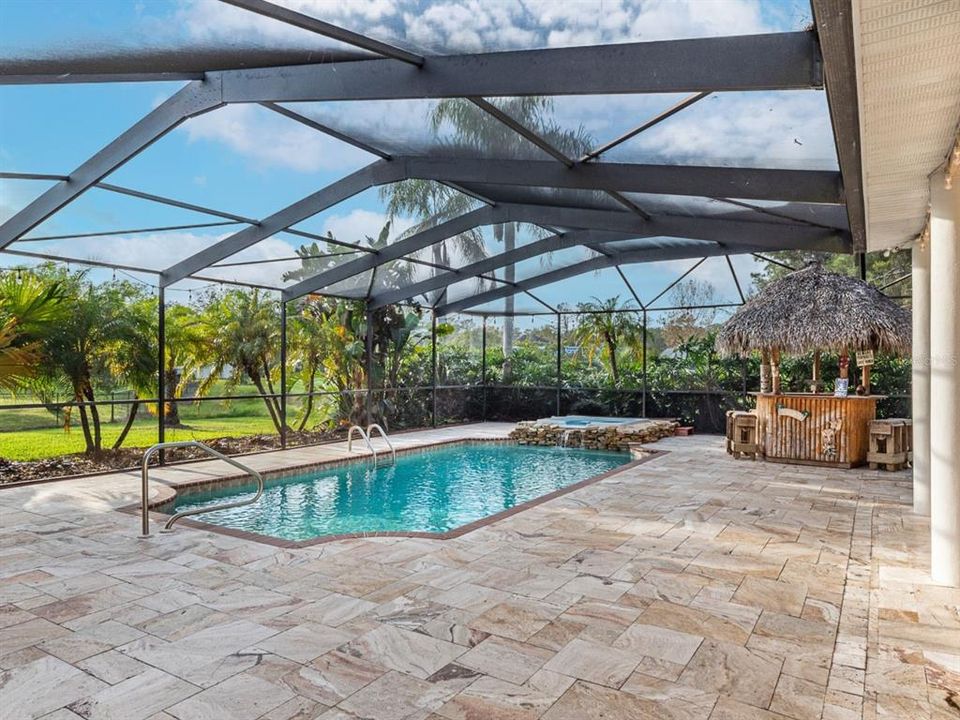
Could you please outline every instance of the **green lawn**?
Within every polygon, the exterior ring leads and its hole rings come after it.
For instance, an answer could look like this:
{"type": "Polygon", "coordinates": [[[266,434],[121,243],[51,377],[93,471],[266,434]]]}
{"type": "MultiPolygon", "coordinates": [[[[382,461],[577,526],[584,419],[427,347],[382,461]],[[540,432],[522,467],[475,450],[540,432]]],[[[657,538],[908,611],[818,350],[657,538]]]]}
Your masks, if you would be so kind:
{"type": "MultiPolygon", "coordinates": [[[[69,433],[60,428],[34,429],[0,432],[0,457],[17,461],[42,459],[67,454],[83,452],[85,447],[82,430],[77,419],[69,433]]],[[[269,417],[259,416],[210,417],[206,418],[184,418],[190,429],[166,429],[166,441],[201,439],[275,433],[275,429],[269,417]]],[[[124,443],[124,448],[147,447],[157,442],[157,423],[154,417],[136,421],[124,443]]],[[[109,448],[122,430],[123,422],[102,424],[103,447],[109,448]]]]}
{"type": "MultiPolygon", "coordinates": [[[[31,401],[3,396],[0,400],[0,457],[18,461],[43,459],[85,451],[85,444],[78,411],[73,409],[70,432],[65,432],[60,419],[44,409],[14,410],[4,409],[3,405],[31,401]]],[[[238,437],[276,432],[261,397],[241,397],[230,401],[210,400],[177,403],[181,422],[189,427],[181,429],[167,428],[165,435],[167,441],[194,439],[201,440],[223,437],[238,437]]],[[[157,442],[157,422],[155,416],[146,414],[145,408],[141,407],[141,414],[124,441],[123,448],[145,448],[157,442]]],[[[110,423],[110,406],[101,405],[103,449],[109,449],[122,430],[128,407],[121,405],[114,406],[115,421],[110,423]]],[[[230,388],[219,382],[211,391],[212,396],[229,391],[237,395],[253,395],[257,390],[251,385],[242,385],[230,388]]],[[[319,422],[329,415],[323,398],[316,398],[313,417],[319,422]]],[[[300,411],[300,399],[292,398],[288,404],[288,418],[292,424],[300,411]]],[[[300,387],[293,387],[290,392],[298,392],[300,387]]]]}

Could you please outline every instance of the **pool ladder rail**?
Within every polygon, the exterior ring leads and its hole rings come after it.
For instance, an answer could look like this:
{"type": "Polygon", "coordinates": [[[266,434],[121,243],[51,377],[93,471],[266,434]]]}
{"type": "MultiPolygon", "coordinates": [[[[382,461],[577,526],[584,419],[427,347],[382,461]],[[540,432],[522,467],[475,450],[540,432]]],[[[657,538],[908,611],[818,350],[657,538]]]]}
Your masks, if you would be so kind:
{"type": "Polygon", "coordinates": [[[377,452],[373,446],[370,437],[373,430],[376,430],[386,443],[390,451],[392,463],[396,463],[396,453],[393,445],[383,428],[378,423],[371,423],[365,431],[360,425],[353,425],[350,429],[348,435],[348,453],[352,453],[352,446],[354,431],[358,432],[372,454],[374,467],[378,465],[378,456],[377,452]]]}
{"type": "Polygon", "coordinates": [[[158,451],[169,448],[178,448],[191,447],[196,448],[243,471],[252,477],[257,482],[257,490],[252,498],[200,508],[185,510],[170,517],[165,524],[161,532],[172,532],[173,526],[181,518],[213,511],[234,508],[249,505],[257,502],[263,494],[264,488],[264,482],[260,473],[200,442],[190,440],[159,443],[152,446],[146,450],[143,456],[141,467],[141,511],[142,529],[141,538],[150,537],[149,516],[149,459],[158,451]]]}

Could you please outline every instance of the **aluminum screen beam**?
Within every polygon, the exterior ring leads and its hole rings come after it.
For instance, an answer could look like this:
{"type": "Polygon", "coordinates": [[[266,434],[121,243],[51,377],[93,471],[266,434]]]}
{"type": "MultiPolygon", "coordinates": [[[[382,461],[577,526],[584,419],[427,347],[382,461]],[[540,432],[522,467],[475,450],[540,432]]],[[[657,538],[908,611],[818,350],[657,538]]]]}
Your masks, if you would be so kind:
{"type": "Polygon", "coordinates": [[[366,152],[386,160],[391,160],[392,156],[381,150],[348,135],[320,123],[308,117],[275,103],[262,101],[261,106],[329,136],[351,145],[366,152]]]}
{"type": "Polygon", "coordinates": [[[421,67],[389,60],[375,60],[255,69],[221,71],[225,102],[274,102],[551,95],[581,95],[797,89],[820,87],[819,53],[813,33],[794,32],[625,44],[429,57],[421,67]]]}
{"type": "Polygon", "coordinates": [[[379,249],[377,253],[354,259],[296,283],[285,290],[283,294],[283,300],[288,301],[333,285],[339,282],[379,267],[392,261],[402,259],[407,255],[482,225],[504,222],[507,216],[506,212],[495,207],[485,206],[390,244],[383,248],[379,249]]]}
{"type": "MultiPolygon", "coordinates": [[[[517,283],[513,286],[490,290],[437,307],[436,312],[440,315],[453,314],[477,305],[502,299],[517,293],[531,290],[541,286],[558,282],[586,273],[592,272],[619,265],[710,256],[723,255],[730,253],[732,249],[719,245],[714,248],[693,247],[677,248],[664,248],[630,251],[609,257],[603,256],[535,276],[517,283]]],[[[744,246],[735,249],[735,253],[750,253],[756,251],[755,247],[744,246]]]]}
{"type": "Polygon", "coordinates": [[[339,27],[285,7],[261,0],[222,0],[220,1],[308,31],[390,58],[411,64],[418,67],[423,65],[425,58],[396,47],[339,27]]]}
{"type": "Polygon", "coordinates": [[[577,230],[541,239],[507,252],[497,254],[457,269],[453,272],[434,276],[408,286],[384,292],[371,298],[370,309],[376,309],[400,302],[406,299],[444,288],[463,280],[483,275],[506,266],[513,264],[551,252],[581,245],[602,243],[637,238],[633,234],[597,232],[586,230],[577,230]]]}
{"type": "Polygon", "coordinates": [[[405,177],[462,183],[468,185],[475,183],[589,190],[610,190],[691,196],[718,197],[838,204],[843,203],[843,191],[840,174],[833,171],[798,170],[600,163],[588,163],[569,168],[552,161],[456,158],[406,157],[394,159],[405,166],[405,177]]]}
{"type": "MultiPolygon", "coordinates": [[[[541,225],[558,225],[606,233],[605,241],[657,236],[709,241],[730,245],[748,244],[769,249],[799,248],[844,253],[849,246],[844,233],[798,225],[728,220],[706,217],[656,216],[646,221],[631,214],[614,211],[585,211],[558,207],[502,204],[495,207],[482,208],[392,244],[374,254],[353,260],[302,281],[285,291],[284,300],[291,300],[332,285],[395,260],[406,259],[407,255],[479,226],[507,222],[525,222],[541,225]]],[[[517,248],[518,261],[557,249],[549,245],[550,238],[517,248]]],[[[435,283],[439,278],[432,278],[424,282],[435,283]]],[[[455,283],[458,279],[451,275],[448,280],[455,283]]]]}
{"type": "Polygon", "coordinates": [[[710,92],[698,92],[682,100],[654,116],[645,122],[608,142],[585,154],[580,158],[579,162],[586,162],[595,158],[652,127],[664,121],[684,109],[708,96],[710,92]]]}
{"type": "Polygon", "coordinates": [[[266,218],[257,225],[242,230],[166,269],[160,276],[161,286],[166,287],[234,254],[360,192],[376,185],[397,181],[402,177],[397,174],[398,168],[392,163],[380,160],[312,194],[266,218]]]}
{"type": "MultiPolygon", "coordinates": [[[[450,285],[472,275],[484,273],[546,253],[579,245],[599,244],[594,250],[605,253],[604,243],[647,237],[673,237],[718,243],[739,254],[741,245],[782,249],[799,248],[838,252],[846,251],[849,245],[840,234],[775,224],[731,221],[708,218],[654,217],[650,223],[638,223],[633,232],[580,229],[532,242],[508,253],[501,253],[460,268],[456,272],[432,277],[407,287],[383,293],[372,299],[373,307],[379,307],[450,285]]],[[[513,218],[523,218],[528,210],[524,207],[499,206],[508,210],[513,218]]],[[[585,227],[603,226],[602,218],[597,221],[585,227]]]]}
{"type": "Polygon", "coordinates": [[[626,212],[534,205],[513,205],[504,204],[497,206],[509,209],[513,220],[541,224],[548,224],[569,228],[617,231],[642,236],[659,236],[711,241],[727,244],[760,246],[770,250],[780,250],[801,247],[805,249],[832,252],[849,252],[850,245],[849,234],[844,231],[796,224],[739,220],[705,216],[655,215],[648,221],[626,212]]]}
{"type": "Polygon", "coordinates": [[[825,84],[838,160],[844,183],[847,210],[855,252],[865,252],[867,248],[865,205],[863,190],[860,126],[853,18],[853,10],[848,0],[812,0],[811,4],[817,31],[825,60],[824,66],[825,84]]]}
{"type": "Polygon", "coordinates": [[[0,250],[17,240],[113,171],[188,118],[219,107],[221,103],[219,82],[193,81],[165,101],[70,174],[68,180],[59,182],[10,218],[0,226],[0,250]]]}

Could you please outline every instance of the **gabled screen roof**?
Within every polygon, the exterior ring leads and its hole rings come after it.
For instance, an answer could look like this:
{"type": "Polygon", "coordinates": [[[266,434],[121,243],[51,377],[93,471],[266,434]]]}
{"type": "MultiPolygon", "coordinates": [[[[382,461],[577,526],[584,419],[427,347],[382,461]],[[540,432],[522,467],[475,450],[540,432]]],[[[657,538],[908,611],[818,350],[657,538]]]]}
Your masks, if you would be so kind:
{"type": "Polygon", "coordinates": [[[849,214],[819,50],[806,3],[740,1],[669,5],[584,3],[496,2],[457,6],[432,0],[401,0],[373,4],[248,0],[129,3],[8,0],[0,11],[0,128],[2,135],[0,262],[8,266],[53,259],[140,270],[164,287],[212,280],[266,286],[289,300],[315,293],[368,300],[373,307],[405,300],[434,306],[437,312],[490,311],[512,295],[542,311],[583,301],[613,281],[624,297],[636,294],[622,268],[712,258],[710,265],[729,266],[725,259],[793,249],[851,252],[863,220],[849,214]]]}

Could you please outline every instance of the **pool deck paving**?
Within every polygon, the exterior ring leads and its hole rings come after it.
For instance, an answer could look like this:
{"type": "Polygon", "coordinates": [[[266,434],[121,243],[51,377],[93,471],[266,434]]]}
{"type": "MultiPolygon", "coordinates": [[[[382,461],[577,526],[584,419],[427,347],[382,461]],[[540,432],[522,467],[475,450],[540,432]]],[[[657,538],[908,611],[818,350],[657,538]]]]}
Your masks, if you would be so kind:
{"type": "MultiPolygon", "coordinates": [[[[128,473],[0,489],[0,719],[248,720],[634,720],[833,720],[895,718],[933,720],[960,717],[960,591],[931,584],[928,575],[929,522],[912,514],[909,472],[847,471],[731,459],[716,435],[664,439],[653,446],[667,453],[453,539],[385,537],[347,539],[293,550],[186,526],[139,540],[138,518],[116,510],[139,501],[139,475],[128,473]]],[[[344,443],[249,456],[243,460],[261,471],[347,456],[344,443]]],[[[504,438],[512,424],[485,423],[394,436],[398,447],[468,438],[504,438]]],[[[157,486],[236,474],[229,465],[215,461],[157,469],[157,486]]]]}

